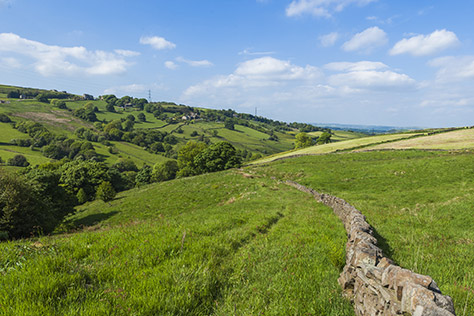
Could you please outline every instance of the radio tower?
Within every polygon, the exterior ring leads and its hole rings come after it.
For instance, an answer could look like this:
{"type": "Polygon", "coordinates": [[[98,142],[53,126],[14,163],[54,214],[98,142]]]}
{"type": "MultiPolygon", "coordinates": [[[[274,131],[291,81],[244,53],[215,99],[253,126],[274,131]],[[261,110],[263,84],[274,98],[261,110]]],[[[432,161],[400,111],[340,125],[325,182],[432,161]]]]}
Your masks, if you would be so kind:
{"type": "Polygon", "coordinates": [[[151,104],[152,99],[151,101],[151,90],[148,90],[148,100],[151,104]]]}
{"type": "Polygon", "coordinates": [[[255,107],[255,117],[257,117],[257,107],[255,107]]]}

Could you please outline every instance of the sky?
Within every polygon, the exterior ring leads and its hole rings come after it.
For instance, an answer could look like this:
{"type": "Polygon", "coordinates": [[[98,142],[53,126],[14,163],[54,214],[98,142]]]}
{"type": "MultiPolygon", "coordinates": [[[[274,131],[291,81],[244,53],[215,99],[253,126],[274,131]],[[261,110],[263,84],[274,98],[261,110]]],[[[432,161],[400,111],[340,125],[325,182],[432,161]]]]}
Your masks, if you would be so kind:
{"type": "Polygon", "coordinates": [[[172,0],[93,0],[70,1],[58,0],[0,0],[0,84],[59,90],[79,94],[130,96],[158,101],[170,101],[182,104],[255,114],[282,121],[375,125],[433,127],[474,126],[474,18],[474,1],[416,0],[172,0]]]}

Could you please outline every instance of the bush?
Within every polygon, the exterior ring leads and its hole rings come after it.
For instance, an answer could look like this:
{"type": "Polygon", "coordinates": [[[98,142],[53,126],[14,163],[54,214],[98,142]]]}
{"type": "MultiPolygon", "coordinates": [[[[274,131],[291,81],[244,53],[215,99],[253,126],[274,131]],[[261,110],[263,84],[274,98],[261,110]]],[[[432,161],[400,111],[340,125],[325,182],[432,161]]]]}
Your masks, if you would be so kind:
{"type": "Polygon", "coordinates": [[[15,176],[0,172],[0,203],[0,232],[7,232],[10,238],[15,238],[28,237],[42,233],[51,233],[56,225],[64,218],[57,215],[58,208],[52,208],[48,200],[51,196],[42,194],[46,192],[39,187],[35,188],[26,178],[15,176]]]}
{"type": "Polygon", "coordinates": [[[111,201],[116,196],[116,192],[113,187],[111,183],[107,181],[105,181],[100,184],[98,188],[97,187],[96,199],[100,199],[104,201],[104,202],[111,201]]]}
{"type": "Polygon", "coordinates": [[[10,166],[27,167],[29,164],[25,156],[21,155],[15,155],[14,157],[9,159],[8,161],[8,165],[10,166]]]}
{"type": "Polygon", "coordinates": [[[11,119],[6,115],[2,113],[0,113],[0,122],[7,123],[11,122],[11,119]]]}
{"type": "Polygon", "coordinates": [[[153,169],[153,173],[152,178],[153,180],[158,182],[171,180],[175,178],[178,171],[178,164],[176,160],[168,160],[163,163],[159,164],[156,164],[153,169]]]}
{"type": "Polygon", "coordinates": [[[76,196],[77,199],[79,204],[82,204],[88,201],[89,199],[86,193],[82,187],[78,192],[76,196]]]}

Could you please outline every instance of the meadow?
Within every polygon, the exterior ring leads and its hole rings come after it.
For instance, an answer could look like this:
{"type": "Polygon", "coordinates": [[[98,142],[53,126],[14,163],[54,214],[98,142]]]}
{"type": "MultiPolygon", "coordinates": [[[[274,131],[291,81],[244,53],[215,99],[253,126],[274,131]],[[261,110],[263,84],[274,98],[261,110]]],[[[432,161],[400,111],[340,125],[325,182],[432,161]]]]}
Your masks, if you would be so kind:
{"type": "Polygon", "coordinates": [[[377,237],[384,252],[402,267],[410,269],[418,273],[430,275],[438,284],[443,293],[452,296],[458,315],[474,315],[474,229],[474,218],[472,208],[474,201],[474,151],[447,152],[406,150],[408,151],[390,151],[334,154],[293,158],[255,167],[249,169],[254,171],[281,179],[291,179],[323,193],[329,193],[344,199],[353,205],[365,215],[370,225],[375,228],[377,237]]]}
{"type": "Polygon", "coordinates": [[[383,143],[399,141],[404,139],[408,139],[426,135],[422,132],[417,132],[409,133],[411,132],[396,134],[388,134],[373,136],[357,137],[363,135],[359,133],[345,132],[335,131],[335,139],[348,139],[344,141],[333,142],[326,144],[318,145],[276,154],[254,161],[250,162],[250,164],[268,163],[275,160],[298,155],[317,155],[331,153],[339,151],[344,151],[368,147],[383,143]],[[354,135],[353,139],[348,135],[354,135]]]}
{"type": "Polygon", "coordinates": [[[57,235],[0,243],[0,315],[268,315],[353,315],[352,305],[343,298],[336,280],[344,263],[344,246],[346,238],[343,226],[329,208],[315,202],[311,197],[275,180],[233,170],[145,186],[121,193],[110,203],[97,201],[79,207],[77,214],[70,216],[57,235]]]}

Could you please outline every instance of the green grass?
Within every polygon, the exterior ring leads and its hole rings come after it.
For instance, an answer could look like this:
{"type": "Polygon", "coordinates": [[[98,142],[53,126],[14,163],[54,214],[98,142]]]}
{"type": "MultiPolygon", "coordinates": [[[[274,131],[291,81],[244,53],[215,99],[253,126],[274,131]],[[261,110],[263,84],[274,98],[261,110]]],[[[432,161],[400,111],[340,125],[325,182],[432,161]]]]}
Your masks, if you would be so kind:
{"type": "Polygon", "coordinates": [[[442,149],[446,150],[474,148],[474,129],[461,129],[459,130],[436,134],[424,137],[405,140],[392,143],[381,144],[374,147],[373,149],[407,149],[411,148],[418,149],[442,149]]]}
{"type": "Polygon", "coordinates": [[[254,168],[260,172],[280,178],[289,178],[311,187],[320,192],[333,194],[345,199],[356,207],[364,214],[379,236],[380,244],[386,254],[403,267],[411,269],[418,273],[429,275],[435,279],[443,293],[453,297],[456,309],[458,315],[474,315],[474,233],[474,218],[472,208],[474,201],[474,153],[468,152],[385,151],[381,152],[352,153],[302,157],[276,162],[269,165],[254,168]]]}
{"type": "Polygon", "coordinates": [[[13,157],[20,154],[26,157],[28,162],[32,165],[36,165],[48,162],[50,159],[42,155],[40,151],[37,150],[33,151],[28,147],[22,147],[10,145],[2,145],[0,148],[0,156],[4,162],[13,157]]]}
{"type": "Polygon", "coordinates": [[[26,134],[21,132],[13,128],[11,124],[7,123],[0,123],[0,143],[2,143],[9,144],[12,139],[26,139],[31,138],[26,134]]]}
{"type": "Polygon", "coordinates": [[[386,142],[390,142],[411,137],[424,135],[424,133],[405,133],[401,134],[392,134],[373,136],[352,139],[345,141],[334,142],[329,144],[317,145],[274,155],[251,162],[251,164],[264,163],[270,162],[282,158],[290,157],[296,155],[314,155],[332,153],[332,152],[348,150],[358,148],[370,148],[370,146],[386,142]]]}
{"type": "Polygon", "coordinates": [[[69,218],[69,225],[97,225],[75,233],[0,244],[0,315],[287,315],[353,315],[352,305],[342,297],[336,280],[344,260],[345,233],[342,225],[329,208],[315,202],[311,196],[267,178],[246,178],[234,170],[151,185],[121,193],[110,203],[94,202],[81,207],[78,214],[69,218]]]}

